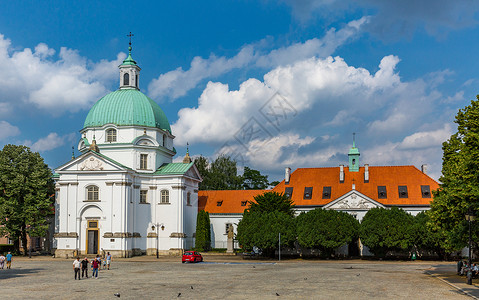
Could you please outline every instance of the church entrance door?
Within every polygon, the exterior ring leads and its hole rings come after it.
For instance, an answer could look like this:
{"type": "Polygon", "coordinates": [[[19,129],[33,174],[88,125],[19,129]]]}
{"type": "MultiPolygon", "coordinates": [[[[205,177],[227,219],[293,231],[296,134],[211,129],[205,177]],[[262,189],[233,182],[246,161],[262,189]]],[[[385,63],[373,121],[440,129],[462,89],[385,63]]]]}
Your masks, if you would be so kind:
{"type": "Polygon", "coordinates": [[[88,221],[87,236],[87,254],[98,254],[99,252],[98,227],[98,221],[88,221]]]}

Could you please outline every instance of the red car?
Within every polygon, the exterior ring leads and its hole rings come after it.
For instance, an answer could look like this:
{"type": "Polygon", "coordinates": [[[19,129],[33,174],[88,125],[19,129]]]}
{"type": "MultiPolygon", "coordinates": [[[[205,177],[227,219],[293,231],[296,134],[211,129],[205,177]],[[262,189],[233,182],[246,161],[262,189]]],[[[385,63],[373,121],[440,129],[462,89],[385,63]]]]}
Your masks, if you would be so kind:
{"type": "Polygon", "coordinates": [[[195,251],[187,251],[183,254],[182,259],[182,263],[189,262],[202,262],[203,260],[203,258],[201,254],[195,251]]]}

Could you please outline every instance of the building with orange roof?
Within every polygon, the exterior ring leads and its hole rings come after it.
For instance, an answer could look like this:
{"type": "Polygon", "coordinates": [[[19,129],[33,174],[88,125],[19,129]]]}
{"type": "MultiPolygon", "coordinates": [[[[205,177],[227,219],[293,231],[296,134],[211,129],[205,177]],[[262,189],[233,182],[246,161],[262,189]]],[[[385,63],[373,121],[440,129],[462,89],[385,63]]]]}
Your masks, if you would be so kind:
{"type": "MultiPolygon", "coordinates": [[[[377,207],[387,208],[395,206],[403,209],[413,215],[429,209],[433,191],[439,188],[438,183],[426,174],[426,165],[422,165],[420,170],[413,165],[399,166],[379,166],[359,165],[360,152],[353,141],[353,146],[349,152],[349,162],[348,166],[313,168],[297,168],[292,174],[290,168],[286,168],[284,180],[271,190],[289,195],[295,204],[297,214],[317,208],[340,210],[349,213],[361,221],[369,209],[377,207]]],[[[223,249],[227,239],[226,234],[231,225],[236,233],[236,224],[241,220],[243,211],[248,207],[248,201],[254,201],[255,196],[268,190],[232,190],[228,191],[199,191],[198,198],[198,209],[209,212],[212,226],[212,247],[223,249]]]]}

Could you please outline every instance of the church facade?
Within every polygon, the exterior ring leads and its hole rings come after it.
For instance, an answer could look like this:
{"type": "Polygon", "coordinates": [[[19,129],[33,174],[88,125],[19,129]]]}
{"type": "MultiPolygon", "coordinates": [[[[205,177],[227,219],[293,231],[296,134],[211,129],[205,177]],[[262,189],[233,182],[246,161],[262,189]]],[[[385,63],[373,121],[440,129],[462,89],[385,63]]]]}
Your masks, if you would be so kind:
{"type": "MultiPolygon", "coordinates": [[[[421,170],[412,165],[400,166],[379,166],[359,165],[360,152],[354,143],[348,154],[349,162],[347,166],[315,168],[299,168],[292,172],[290,168],[285,168],[285,179],[272,189],[272,191],[286,194],[294,201],[296,214],[318,208],[329,209],[347,212],[360,221],[369,209],[377,207],[387,208],[398,207],[413,215],[429,209],[433,191],[439,187],[438,183],[427,175],[426,165],[421,166],[421,170]]],[[[270,190],[238,190],[234,191],[199,191],[199,210],[203,209],[210,213],[212,244],[212,248],[225,248],[227,237],[226,232],[232,227],[235,233],[237,225],[241,219],[244,211],[248,206],[248,201],[254,201],[254,197],[270,190]]],[[[362,247],[359,242],[355,247],[361,255],[368,255],[367,247],[362,247]]],[[[345,255],[350,249],[345,247],[339,251],[345,255]]]]}
{"type": "Polygon", "coordinates": [[[139,74],[141,69],[131,57],[131,43],[128,56],[119,67],[120,71],[120,85],[119,89],[103,97],[91,108],[80,131],[81,135],[78,145],[81,154],[56,169],[54,176],[56,184],[55,249],[56,256],[87,254],[100,254],[107,251],[118,257],[129,257],[135,255],[177,254],[194,246],[194,234],[196,225],[198,186],[201,176],[189,157],[188,152],[182,163],[172,163],[173,158],[176,153],[173,143],[174,138],[167,117],[158,105],[139,90],[139,74]]]}

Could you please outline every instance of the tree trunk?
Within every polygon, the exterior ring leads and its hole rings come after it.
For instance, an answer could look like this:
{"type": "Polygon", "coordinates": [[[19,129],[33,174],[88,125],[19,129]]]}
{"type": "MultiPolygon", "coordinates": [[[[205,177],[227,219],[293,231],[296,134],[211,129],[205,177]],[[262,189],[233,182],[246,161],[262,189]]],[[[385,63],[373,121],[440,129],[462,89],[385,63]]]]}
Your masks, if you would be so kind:
{"type": "Polygon", "coordinates": [[[22,247],[24,251],[24,256],[28,255],[27,238],[27,234],[25,230],[22,230],[21,237],[22,243],[22,247]]]}

